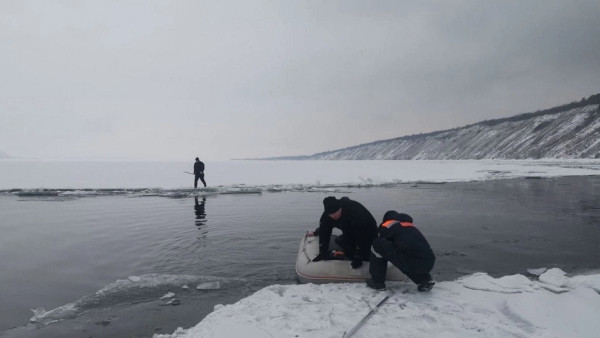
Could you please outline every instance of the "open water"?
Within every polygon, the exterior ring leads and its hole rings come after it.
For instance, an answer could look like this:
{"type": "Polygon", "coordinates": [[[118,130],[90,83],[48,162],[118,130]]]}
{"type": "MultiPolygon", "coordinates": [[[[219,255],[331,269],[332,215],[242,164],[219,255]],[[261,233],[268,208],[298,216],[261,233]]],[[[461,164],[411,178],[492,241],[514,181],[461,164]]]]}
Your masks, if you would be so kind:
{"type": "Polygon", "coordinates": [[[438,280],[451,280],[480,270],[494,276],[525,273],[528,268],[558,267],[569,273],[600,269],[600,176],[538,179],[514,179],[461,183],[429,184],[400,184],[386,187],[348,188],[334,193],[295,191],[211,195],[205,196],[140,194],[52,195],[0,194],[0,337],[149,337],[156,333],[171,333],[178,327],[193,327],[218,304],[233,303],[270,284],[296,284],[294,266],[299,242],[304,233],[315,228],[322,209],[322,199],[328,195],[347,196],[364,204],[379,222],[386,210],[394,209],[411,215],[432,246],[438,258],[432,275],[438,280]],[[169,299],[159,299],[169,292],[175,293],[178,305],[168,305],[169,299]]]}

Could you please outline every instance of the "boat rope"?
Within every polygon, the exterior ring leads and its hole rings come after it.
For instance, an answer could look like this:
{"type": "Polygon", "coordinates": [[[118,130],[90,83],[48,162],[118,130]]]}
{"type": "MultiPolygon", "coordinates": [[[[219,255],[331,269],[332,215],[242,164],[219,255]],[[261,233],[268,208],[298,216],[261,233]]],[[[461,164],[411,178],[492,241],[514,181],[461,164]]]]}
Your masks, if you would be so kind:
{"type": "Polygon", "coordinates": [[[303,245],[303,249],[302,250],[307,259],[307,264],[311,262],[312,261],[308,254],[306,250],[306,246],[308,239],[308,232],[307,232],[304,237],[303,245]]]}

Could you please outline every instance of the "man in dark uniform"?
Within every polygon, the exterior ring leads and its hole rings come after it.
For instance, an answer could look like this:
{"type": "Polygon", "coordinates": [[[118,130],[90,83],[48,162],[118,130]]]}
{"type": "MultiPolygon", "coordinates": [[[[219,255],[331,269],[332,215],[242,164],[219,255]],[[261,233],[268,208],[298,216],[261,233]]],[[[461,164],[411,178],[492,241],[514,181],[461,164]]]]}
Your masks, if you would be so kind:
{"type": "Polygon", "coordinates": [[[196,157],[194,165],[194,173],[195,177],[194,184],[194,188],[197,188],[197,184],[199,179],[201,180],[205,188],[207,186],[205,181],[204,178],[204,171],[205,167],[204,162],[200,161],[198,157],[196,157]]]}
{"type": "Polygon", "coordinates": [[[351,200],[347,197],[343,197],[339,200],[332,196],[323,199],[324,211],[320,219],[319,229],[315,230],[314,235],[319,236],[319,254],[312,261],[326,260],[331,258],[329,251],[329,243],[333,227],[339,228],[343,234],[336,239],[336,243],[342,247],[345,257],[353,261],[351,263],[352,268],[359,268],[363,263],[363,261],[368,261],[370,256],[370,248],[373,241],[377,235],[377,224],[374,218],[371,214],[363,205],[358,202],[351,200]]]}
{"type": "Polygon", "coordinates": [[[413,226],[412,216],[394,211],[388,211],[384,216],[383,221],[379,228],[379,236],[373,241],[370,260],[370,271],[372,279],[367,280],[367,286],[377,290],[385,290],[385,280],[387,269],[387,262],[389,261],[418,285],[418,291],[423,292],[431,290],[435,283],[430,274],[435,262],[435,256],[428,242],[419,230],[413,226]]]}

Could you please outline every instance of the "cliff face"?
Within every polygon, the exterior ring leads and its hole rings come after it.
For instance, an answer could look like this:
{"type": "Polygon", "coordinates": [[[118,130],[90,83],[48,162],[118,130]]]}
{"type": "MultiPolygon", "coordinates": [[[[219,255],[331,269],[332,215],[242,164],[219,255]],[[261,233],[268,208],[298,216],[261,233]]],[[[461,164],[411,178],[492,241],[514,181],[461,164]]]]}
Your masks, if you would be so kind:
{"type": "Polygon", "coordinates": [[[568,110],[536,115],[527,118],[523,117],[484,122],[460,128],[421,135],[415,135],[380,141],[302,157],[297,159],[326,160],[405,160],[416,159],[427,160],[450,159],[528,159],[551,158],[600,158],[600,105],[593,104],[568,110]]]}

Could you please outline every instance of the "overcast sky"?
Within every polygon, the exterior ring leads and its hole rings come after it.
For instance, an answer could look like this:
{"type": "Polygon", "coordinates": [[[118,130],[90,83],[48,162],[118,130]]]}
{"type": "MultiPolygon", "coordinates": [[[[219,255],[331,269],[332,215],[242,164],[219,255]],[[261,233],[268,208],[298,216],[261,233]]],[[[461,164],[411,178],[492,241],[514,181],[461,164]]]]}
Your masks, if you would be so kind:
{"type": "Polygon", "coordinates": [[[600,92],[600,1],[554,0],[520,1],[305,1],[106,1],[0,0],[0,150],[14,157],[72,159],[192,160],[197,156],[206,161],[290,155],[305,155],[395,137],[457,127],[488,119],[505,117],[567,103],[600,92]]]}

